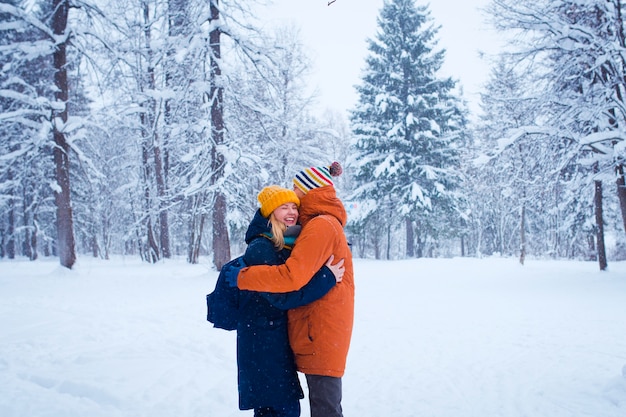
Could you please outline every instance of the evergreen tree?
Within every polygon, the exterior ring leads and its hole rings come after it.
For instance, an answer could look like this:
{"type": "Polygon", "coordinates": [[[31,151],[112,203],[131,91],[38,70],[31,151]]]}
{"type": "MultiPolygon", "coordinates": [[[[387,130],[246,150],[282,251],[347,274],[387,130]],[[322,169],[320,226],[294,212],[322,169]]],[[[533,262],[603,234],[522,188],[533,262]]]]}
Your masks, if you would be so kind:
{"type": "Polygon", "coordinates": [[[436,50],[438,27],[434,26],[427,6],[416,6],[413,0],[387,0],[384,5],[377,20],[379,31],[375,39],[367,41],[369,53],[361,85],[357,87],[359,98],[351,117],[356,154],[351,163],[355,172],[356,189],[352,198],[371,208],[363,212],[364,227],[379,227],[366,219],[378,217],[387,223],[384,233],[388,236],[394,228],[405,227],[407,239],[407,248],[417,242],[417,256],[423,256],[425,245],[444,236],[445,226],[458,217],[460,174],[459,149],[462,139],[460,130],[464,119],[462,108],[453,94],[455,83],[452,79],[439,77],[438,72],[444,60],[444,50],[436,50]]]}

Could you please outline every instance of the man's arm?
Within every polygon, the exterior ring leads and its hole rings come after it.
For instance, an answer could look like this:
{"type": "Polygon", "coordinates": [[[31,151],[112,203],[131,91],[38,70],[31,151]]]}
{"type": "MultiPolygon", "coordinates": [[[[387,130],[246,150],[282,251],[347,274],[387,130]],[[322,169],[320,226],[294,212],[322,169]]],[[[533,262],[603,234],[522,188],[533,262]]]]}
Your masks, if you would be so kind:
{"type": "Polygon", "coordinates": [[[299,290],[286,293],[280,293],[260,292],[259,294],[268,301],[275,307],[283,310],[287,310],[306,305],[322,297],[332,289],[336,283],[336,279],[334,274],[328,267],[324,266],[318,271],[306,285],[299,290]]]}
{"type": "Polygon", "coordinates": [[[327,218],[321,216],[313,219],[304,227],[289,258],[284,265],[273,266],[259,265],[242,269],[238,276],[238,287],[243,290],[284,293],[301,289],[325,263],[332,254],[332,249],[336,238],[334,228],[327,218]]]}

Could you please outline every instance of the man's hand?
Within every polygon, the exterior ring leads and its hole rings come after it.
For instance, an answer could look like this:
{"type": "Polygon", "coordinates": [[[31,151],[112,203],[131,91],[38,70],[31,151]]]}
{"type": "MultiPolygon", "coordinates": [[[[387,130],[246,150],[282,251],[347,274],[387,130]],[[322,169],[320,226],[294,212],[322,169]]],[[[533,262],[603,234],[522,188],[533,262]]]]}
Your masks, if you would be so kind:
{"type": "Polygon", "coordinates": [[[345,271],[345,267],[343,266],[344,262],[343,258],[336,263],[337,264],[331,265],[334,260],[334,255],[331,255],[325,265],[329,268],[334,275],[337,283],[341,282],[345,271]]]}

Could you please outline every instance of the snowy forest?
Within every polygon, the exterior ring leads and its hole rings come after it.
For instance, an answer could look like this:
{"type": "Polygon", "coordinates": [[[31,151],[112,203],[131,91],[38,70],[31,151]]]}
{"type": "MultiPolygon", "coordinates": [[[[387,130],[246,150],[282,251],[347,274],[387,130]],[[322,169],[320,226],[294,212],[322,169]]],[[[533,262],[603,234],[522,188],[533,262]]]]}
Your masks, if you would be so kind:
{"type": "Polygon", "coordinates": [[[370,35],[355,107],[343,113],[315,111],[315,97],[306,89],[311,61],[294,27],[276,27],[269,33],[258,19],[261,0],[2,0],[0,7],[0,258],[56,256],[64,267],[72,268],[78,255],[107,259],[114,255],[135,256],[151,263],[178,255],[196,264],[201,256],[210,257],[217,269],[242,250],[244,232],[257,206],[256,195],[262,187],[274,183],[289,187],[292,175],[302,167],[341,162],[345,172],[335,183],[350,215],[346,229],[355,257],[382,259],[464,256],[515,256],[523,264],[526,257],[594,260],[603,271],[611,260],[626,260],[626,40],[622,0],[492,0],[485,12],[488,21],[508,43],[504,51],[492,59],[490,76],[481,94],[480,114],[471,115],[457,80],[439,75],[446,51],[438,45],[438,26],[424,0],[385,0],[377,18],[377,31],[370,35]]]}

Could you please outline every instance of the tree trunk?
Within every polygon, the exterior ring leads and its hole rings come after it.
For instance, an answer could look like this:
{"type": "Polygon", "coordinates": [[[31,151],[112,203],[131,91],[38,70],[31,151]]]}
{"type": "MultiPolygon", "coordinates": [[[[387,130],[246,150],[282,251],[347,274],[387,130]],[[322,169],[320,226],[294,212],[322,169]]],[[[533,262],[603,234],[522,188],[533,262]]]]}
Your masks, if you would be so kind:
{"type": "Polygon", "coordinates": [[[91,241],[92,257],[96,259],[99,255],[99,248],[96,231],[92,231],[91,241]]]}
{"type": "MultiPolygon", "coordinates": [[[[146,242],[144,247],[142,247],[142,254],[143,259],[151,263],[157,262],[159,258],[159,249],[154,236],[152,221],[150,191],[149,181],[150,175],[149,176],[150,171],[148,153],[146,139],[144,136],[144,142],[142,146],[142,156],[144,184],[144,196],[145,212],[144,210],[146,233],[146,242]]],[[[145,123],[146,116],[141,115],[142,123],[145,123]]]]}
{"type": "Polygon", "coordinates": [[[165,258],[171,258],[169,232],[169,225],[166,198],[166,185],[160,147],[155,145],[154,150],[155,175],[156,177],[157,191],[159,210],[159,231],[161,255],[165,258]]]}
{"type": "Polygon", "coordinates": [[[226,200],[224,194],[218,192],[216,196],[213,211],[212,223],[213,227],[213,243],[214,263],[217,269],[220,270],[224,264],[228,262],[230,258],[230,247],[229,238],[226,220],[226,200]]]}
{"type": "Polygon", "coordinates": [[[415,232],[416,238],[416,258],[420,258],[424,257],[424,250],[425,242],[423,241],[419,231],[420,226],[419,222],[418,224],[416,224],[415,232]]]}
{"type": "Polygon", "coordinates": [[[626,231],[626,182],[624,170],[624,164],[620,164],[616,167],[617,175],[617,191],[623,224],[625,233],[626,231]]]}
{"type": "Polygon", "coordinates": [[[460,236],[461,252],[461,257],[465,257],[465,236],[464,234],[460,236]]]}
{"type": "Polygon", "coordinates": [[[32,252],[31,260],[37,260],[38,258],[38,251],[37,247],[38,235],[38,225],[37,216],[34,212],[33,215],[33,229],[31,233],[31,235],[30,244],[33,249],[33,254],[32,252]]]}
{"type": "MultiPolygon", "coordinates": [[[[155,237],[152,222],[153,215],[152,210],[153,203],[151,197],[151,192],[150,188],[151,180],[150,150],[154,153],[154,137],[156,129],[155,122],[155,108],[154,99],[148,98],[149,103],[146,104],[144,111],[140,116],[142,131],[142,159],[143,169],[145,210],[144,214],[146,223],[146,241],[145,245],[142,249],[144,253],[144,259],[153,264],[158,261],[161,253],[155,237]]],[[[148,88],[154,90],[155,86],[154,69],[152,62],[151,43],[151,29],[148,3],[144,1],[143,6],[144,28],[144,38],[145,46],[148,56],[147,78],[148,88]]]]}
{"type": "Polygon", "coordinates": [[[376,260],[380,260],[381,258],[381,250],[380,245],[381,247],[381,242],[379,236],[375,235],[372,238],[373,247],[374,251],[374,255],[376,260]]]}
{"type": "Polygon", "coordinates": [[[522,211],[520,217],[520,248],[519,263],[523,265],[526,258],[526,202],[525,204],[526,198],[526,192],[524,192],[524,202],[522,202],[522,211]]]}
{"type": "Polygon", "coordinates": [[[203,192],[191,197],[191,202],[189,211],[191,216],[190,223],[190,235],[187,261],[192,264],[197,264],[199,257],[204,224],[206,216],[200,209],[204,204],[205,196],[203,192]]]}
{"type": "MultiPolygon", "coordinates": [[[[16,254],[15,249],[15,200],[13,194],[15,189],[12,186],[8,193],[9,197],[7,202],[8,208],[7,219],[6,242],[6,256],[10,259],[14,259],[16,254]]],[[[11,185],[13,178],[13,173],[10,167],[7,173],[7,182],[11,185]]]]}
{"type": "Polygon", "coordinates": [[[594,182],[595,184],[594,206],[595,210],[596,230],[597,251],[600,270],[605,271],[607,268],[607,261],[605,247],[603,224],[602,188],[602,182],[597,180],[594,182]]]}
{"type": "MultiPolygon", "coordinates": [[[[157,172],[157,188],[159,193],[160,203],[160,239],[162,254],[164,258],[171,258],[168,212],[166,198],[168,194],[168,152],[170,129],[172,122],[172,98],[165,98],[164,115],[165,128],[163,134],[163,140],[162,147],[155,149],[155,162],[158,161],[157,172]]],[[[187,0],[168,0],[168,33],[171,39],[172,39],[184,33],[185,29],[189,27],[187,19],[185,18],[188,7],[187,0]]],[[[174,87],[174,75],[180,68],[175,67],[175,51],[172,47],[167,54],[168,59],[165,71],[165,80],[166,86],[169,90],[174,87]]]]}
{"type": "MultiPolygon", "coordinates": [[[[56,102],[62,104],[63,111],[53,113],[53,134],[55,145],[53,153],[54,158],[56,182],[55,197],[57,224],[57,246],[61,265],[71,269],[76,260],[73,227],[73,221],[70,192],[70,170],[69,153],[70,147],[65,137],[63,128],[68,119],[67,106],[69,91],[66,67],[66,51],[67,41],[64,40],[56,46],[53,56],[55,74],[54,78],[56,89],[55,96],[56,102]]],[[[59,37],[65,34],[67,25],[69,6],[68,0],[53,0],[54,13],[52,23],[53,33],[59,37]]]]}
{"type": "Polygon", "coordinates": [[[192,264],[197,264],[199,260],[200,251],[201,245],[201,239],[203,231],[206,214],[201,214],[198,216],[193,218],[192,223],[192,228],[188,258],[188,262],[192,264]]]}
{"type": "Polygon", "coordinates": [[[386,241],[387,239],[386,246],[387,247],[386,254],[386,259],[390,261],[391,241],[391,227],[392,227],[390,222],[387,222],[386,227],[386,241]]]}
{"type": "Polygon", "coordinates": [[[415,254],[415,240],[413,224],[411,220],[407,217],[405,220],[406,228],[406,254],[407,258],[413,258],[415,254]]]}
{"type": "Polygon", "coordinates": [[[9,209],[8,210],[8,227],[6,233],[7,237],[6,242],[6,255],[8,259],[15,259],[16,254],[15,235],[15,216],[14,201],[11,197],[8,202],[9,209]]]}
{"type": "Polygon", "coordinates": [[[35,184],[31,184],[27,179],[24,183],[22,199],[23,225],[24,234],[23,239],[23,255],[26,256],[31,260],[36,260],[38,256],[36,243],[37,239],[37,232],[36,215],[37,205],[34,201],[35,197],[35,184]]]}
{"type": "MultiPolygon", "coordinates": [[[[211,152],[212,174],[211,186],[219,183],[224,174],[224,155],[219,152],[218,147],[224,143],[223,95],[223,89],[221,79],[221,69],[220,65],[221,54],[220,43],[221,29],[217,27],[209,33],[211,56],[210,62],[211,72],[210,86],[211,114],[211,132],[213,147],[211,152]]],[[[230,247],[228,231],[226,220],[226,199],[224,194],[216,188],[212,215],[213,225],[213,245],[214,263],[218,271],[230,258],[230,247]]],[[[219,20],[218,0],[210,0],[211,21],[219,20]]]]}
{"type": "Polygon", "coordinates": [[[29,224],[28,217],[29,210],[28,207],[29,204],[28,199],[28,195],[26,195],[26,188],[27,187],[23,188],[22,204],[22,208],[23,216],[22,214],[23,226],[23,231],[24,229],[22,248],[22,254],[27,257],[31,260],[34,260],[33,255],[34,251],[31,245],[31,234],[32,232],[29,224]]]}

